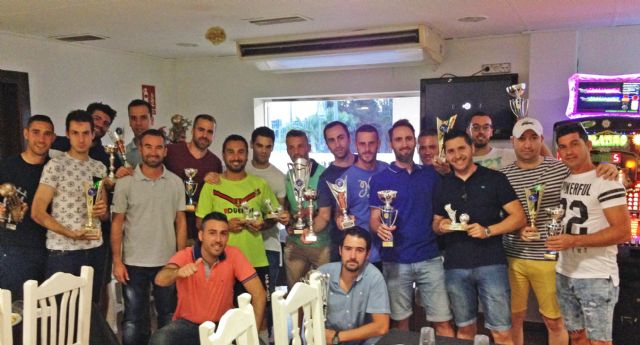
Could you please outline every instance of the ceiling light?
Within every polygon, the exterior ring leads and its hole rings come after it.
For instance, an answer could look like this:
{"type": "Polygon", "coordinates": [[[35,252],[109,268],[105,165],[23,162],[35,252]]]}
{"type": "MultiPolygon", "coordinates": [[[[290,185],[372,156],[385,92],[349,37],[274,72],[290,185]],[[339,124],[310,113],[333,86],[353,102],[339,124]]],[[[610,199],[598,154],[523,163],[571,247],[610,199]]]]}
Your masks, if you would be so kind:
{"type": "Polygon", "coordinates": [[[209,28],[205,34],[205,38],[210,41],[213,45],[218,45],[222,43],[226,40],[226,34],[223,28],[216,26],[209,28]]]}
{"type": "Polygon", "coordinates": [[[469,23],[475,23],[483,21],[489,18],[486,16],[466,16],[468,17],[463,17],[456,19],[460,22],[469,23]]]}

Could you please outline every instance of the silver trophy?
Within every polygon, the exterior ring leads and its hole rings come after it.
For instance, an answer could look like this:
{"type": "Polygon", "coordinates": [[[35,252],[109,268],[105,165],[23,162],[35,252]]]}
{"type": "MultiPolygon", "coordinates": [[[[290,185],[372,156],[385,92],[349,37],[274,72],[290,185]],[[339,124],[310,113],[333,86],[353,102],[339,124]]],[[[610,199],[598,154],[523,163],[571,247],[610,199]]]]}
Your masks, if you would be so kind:
{"type": "Polygon", "coordinates": [[[316,190],[309,188],[305,188],[303,192],[303,197],[308,203],[308,225],[309,231],[305,238],[306,242],[313,242],[317,241],[317,237],[314,231],[313,226],[314,202],[315,199],[317,199],[317,194],[316,190]]]}
{"type": "Polygon", "coordinates": [[[185,168],[184,171],[185,175],[189,178],[186,180],[184,180],[185,188],[185,192],[188,198],[186,205],[186,211],[191,212],[195,211],[196,206],[193,198],[196,192],[199,184],[192,179],[198,174],[198,170],[194,168],[185,168]]]}
{"type": "Polygon", "coordinates": [[[0,213],[0,223],[8,230],[16,230],[18,223],[21,223],[28,209],[28,205],[23,201],[26,196],[26,193],[10,183],[0,184],[0,195],[3,199],[2,203],[5,209],[4,213],[0,213]]]}
{"type": "Polygon", "coordinates": [[[131,167],[126,158],[126,147],[124,143],[124,132],[123,128],[119,127],[114,131],[108,130],[108,134],[113,143],[116,147],[120,157],[125,167],[131,167]]]}
{"type": "Polygon", "coordinates": [[[355,223],[353,219],[353,216],[349,215],[347,211],[348,207],[347,202],[347,178],[346,176],[343,178],[338,178],[335,184],[328,181],[326,182],[330,190],[343,217],[343,219],[341,223],[342,229],[353,227],[355,223]]]}
{"type": "MultiPolygon", "coordinates": [[[[384,204],[380,209],[381,212],[380,217],[381,222],[388,227],[394,226],[396,222],[398,214],[398,210],[391,206],[392,201],[397,197],[397,191],[393,190],[381,190],[376,193],[378,197],[384,204]]],[[[383,247],[393,247],[393,236],[387,241],[383,241],[382,244],[383,247]]]]}
{"type": "MultiPolygon", "coordinates": [[[[564,225],[561,223],[564,216],[564,209],[560,206],[549,208],[545,209],[551,218],[551,222],[546,226],[549,236],[554,236],[562,234],[564,231],[564,225]]],[[[558,252],[551,250],[546,250],[544,254],[544,260],[556,261],[558,258],[558,252]]]]}
{"type": "Polygon", "coordinates": [[[273,205],[270,199],[265,199],[264,202],[267,212],[266,218],[269,219],[279,219],[284,210],[282,206],[280,204],[274,211],[273,205]]]}
{"type": "Polygon", "coordinates": [[[322,300],[323,311],[323,315],[326,321],[327,314],[328,310],[328,299],[329,291],[330,275],[327,273],[323,273],[316,269],[312,269],[307,272],[307,274],[300,280],[304,283],[314,286],[314,285],[319,287],[322,300]]]}
{"type": "Polygon", "coordinates": [[[259,219],[260,215],[260,211],[252,211],[251,208],[246,201],[243,201],[240,206],[242,210],[243,216],[245,221],[248,222],[253,222],[259,219]]]}
{"type": "Polygon", "coordinates": [[[451,222],[450,224],[444,226],[445,229],[451,231],[467,231],[467,225],[470,219],[469,215],[465,213],[460,214],[459,218],[460,222],[458,223],[456,219],[456,215],[457,211],[452,208],[451,204],[446,204],[444,208],[451,222]]]}
{"type": "Polygon", "coordinates": [[[110,163],[108,178],[112,181],[114,181],[115,175],[115,154],[117,151],[117,147],[115,144],[105,145],[105,152],[109,154],[109,165],[110,163]]]}
{"type": "Polygon", "coordinates": [[[293,233],[297,235],[302,234],[303,230],[306,226],[303,214],[303,203],[305,199],[303,193],[308,184],[311,172],[311,162],[304,158],[298,158],[292,163],[287,163],[289,169],[288,173],[292,186],[295,200],[296,200],[297,211],[295,216],[296,222],[293,226],[293,233]]]}
{"type": "Polygon", "coordinates": [[[529,100],[523,97],[526,90],[526,83],[520,83],[518,84],[512,85],[506,88],[507,93],[514,98],[509,101],[510,107],[514,115],[519,119],[527,117],[528,111],[529,100]]]}

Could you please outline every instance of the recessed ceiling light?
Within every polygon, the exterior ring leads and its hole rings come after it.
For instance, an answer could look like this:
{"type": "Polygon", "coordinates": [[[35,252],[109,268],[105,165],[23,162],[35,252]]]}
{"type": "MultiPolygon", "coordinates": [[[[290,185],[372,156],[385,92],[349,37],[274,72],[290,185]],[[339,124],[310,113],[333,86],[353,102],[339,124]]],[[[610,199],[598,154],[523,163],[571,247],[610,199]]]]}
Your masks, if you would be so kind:
{"type": "Polygon", "coordinates": [[[480,22],[485,20],[489,18],[486,16],[468,16],[466,17],[462,17],[457,19],[459,22],[472,23],[480,22]]]}
{"type": "Polygon", "coordinates": [[[192,43],[180,42],[182,43],[178,43],[175,45],[182,47],[197,47],[198,45],[199,44],[192,43]]]}

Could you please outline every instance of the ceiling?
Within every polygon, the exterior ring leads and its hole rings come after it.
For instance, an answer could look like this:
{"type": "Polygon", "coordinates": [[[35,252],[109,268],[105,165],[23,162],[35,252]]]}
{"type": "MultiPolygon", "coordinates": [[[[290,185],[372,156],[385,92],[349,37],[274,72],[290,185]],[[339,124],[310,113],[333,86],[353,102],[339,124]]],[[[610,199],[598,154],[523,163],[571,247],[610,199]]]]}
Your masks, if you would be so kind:
{"type": "Polygon", "coordinates": [[[442,33],[444,38],[462,38],[523,33],[527,32],[632,25],[640,24],[640,1],[634,0],[408,0],[199,0],[0,0],[0,31],[40,38],[86,34],[109,37],[105,40],[76,43],[89,46],[143,54],[163,58],[185,58],[226,56],[235,55],[235,40],[267,36],[371,28],[424,23],[442,33]],[[310,21],[264,26],[259,26],[249,23],[250,19],[285,17],[294,15],[306,17],[310,21]],[[227,41],[215,47],[204,38],[204,34],[211,26],[220,26],[226,31],[227,41]],[[461,22],[456,19],[469,16],[487,16],[486,20],[475,23],[461,22]],[[181,47],[176,44],[197,44],[197,47],[181,47]]]}

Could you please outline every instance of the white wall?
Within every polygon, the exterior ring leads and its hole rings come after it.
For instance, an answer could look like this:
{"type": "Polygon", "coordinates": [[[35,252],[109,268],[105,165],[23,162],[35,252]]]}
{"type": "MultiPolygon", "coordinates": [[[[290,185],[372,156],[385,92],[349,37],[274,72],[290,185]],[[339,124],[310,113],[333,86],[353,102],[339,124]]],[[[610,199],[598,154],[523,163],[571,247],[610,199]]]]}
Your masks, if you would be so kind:
{"type": "Polygon", "coordinates": [[[69,111],[75,109],[84,109],[90,102],[99,101],[108,104],[118,111],[116,125],[129,129],[128,124],[126,107],[129,101],[135,98],[141,98],[141,84],[156,85],[156,90],[159,122],[166,123],[166,111],[172,103],[174,91],[172,82],[174,61],[154,58],[136,54],[123,53],[85,47],[80,45],[61,43],[49,40],[26,38],[0,32],[0,69],[29,73],[29,83],[32,114],[45,114],[52,117],[58,134],[64,134],[64,119],[69,111]]]}

